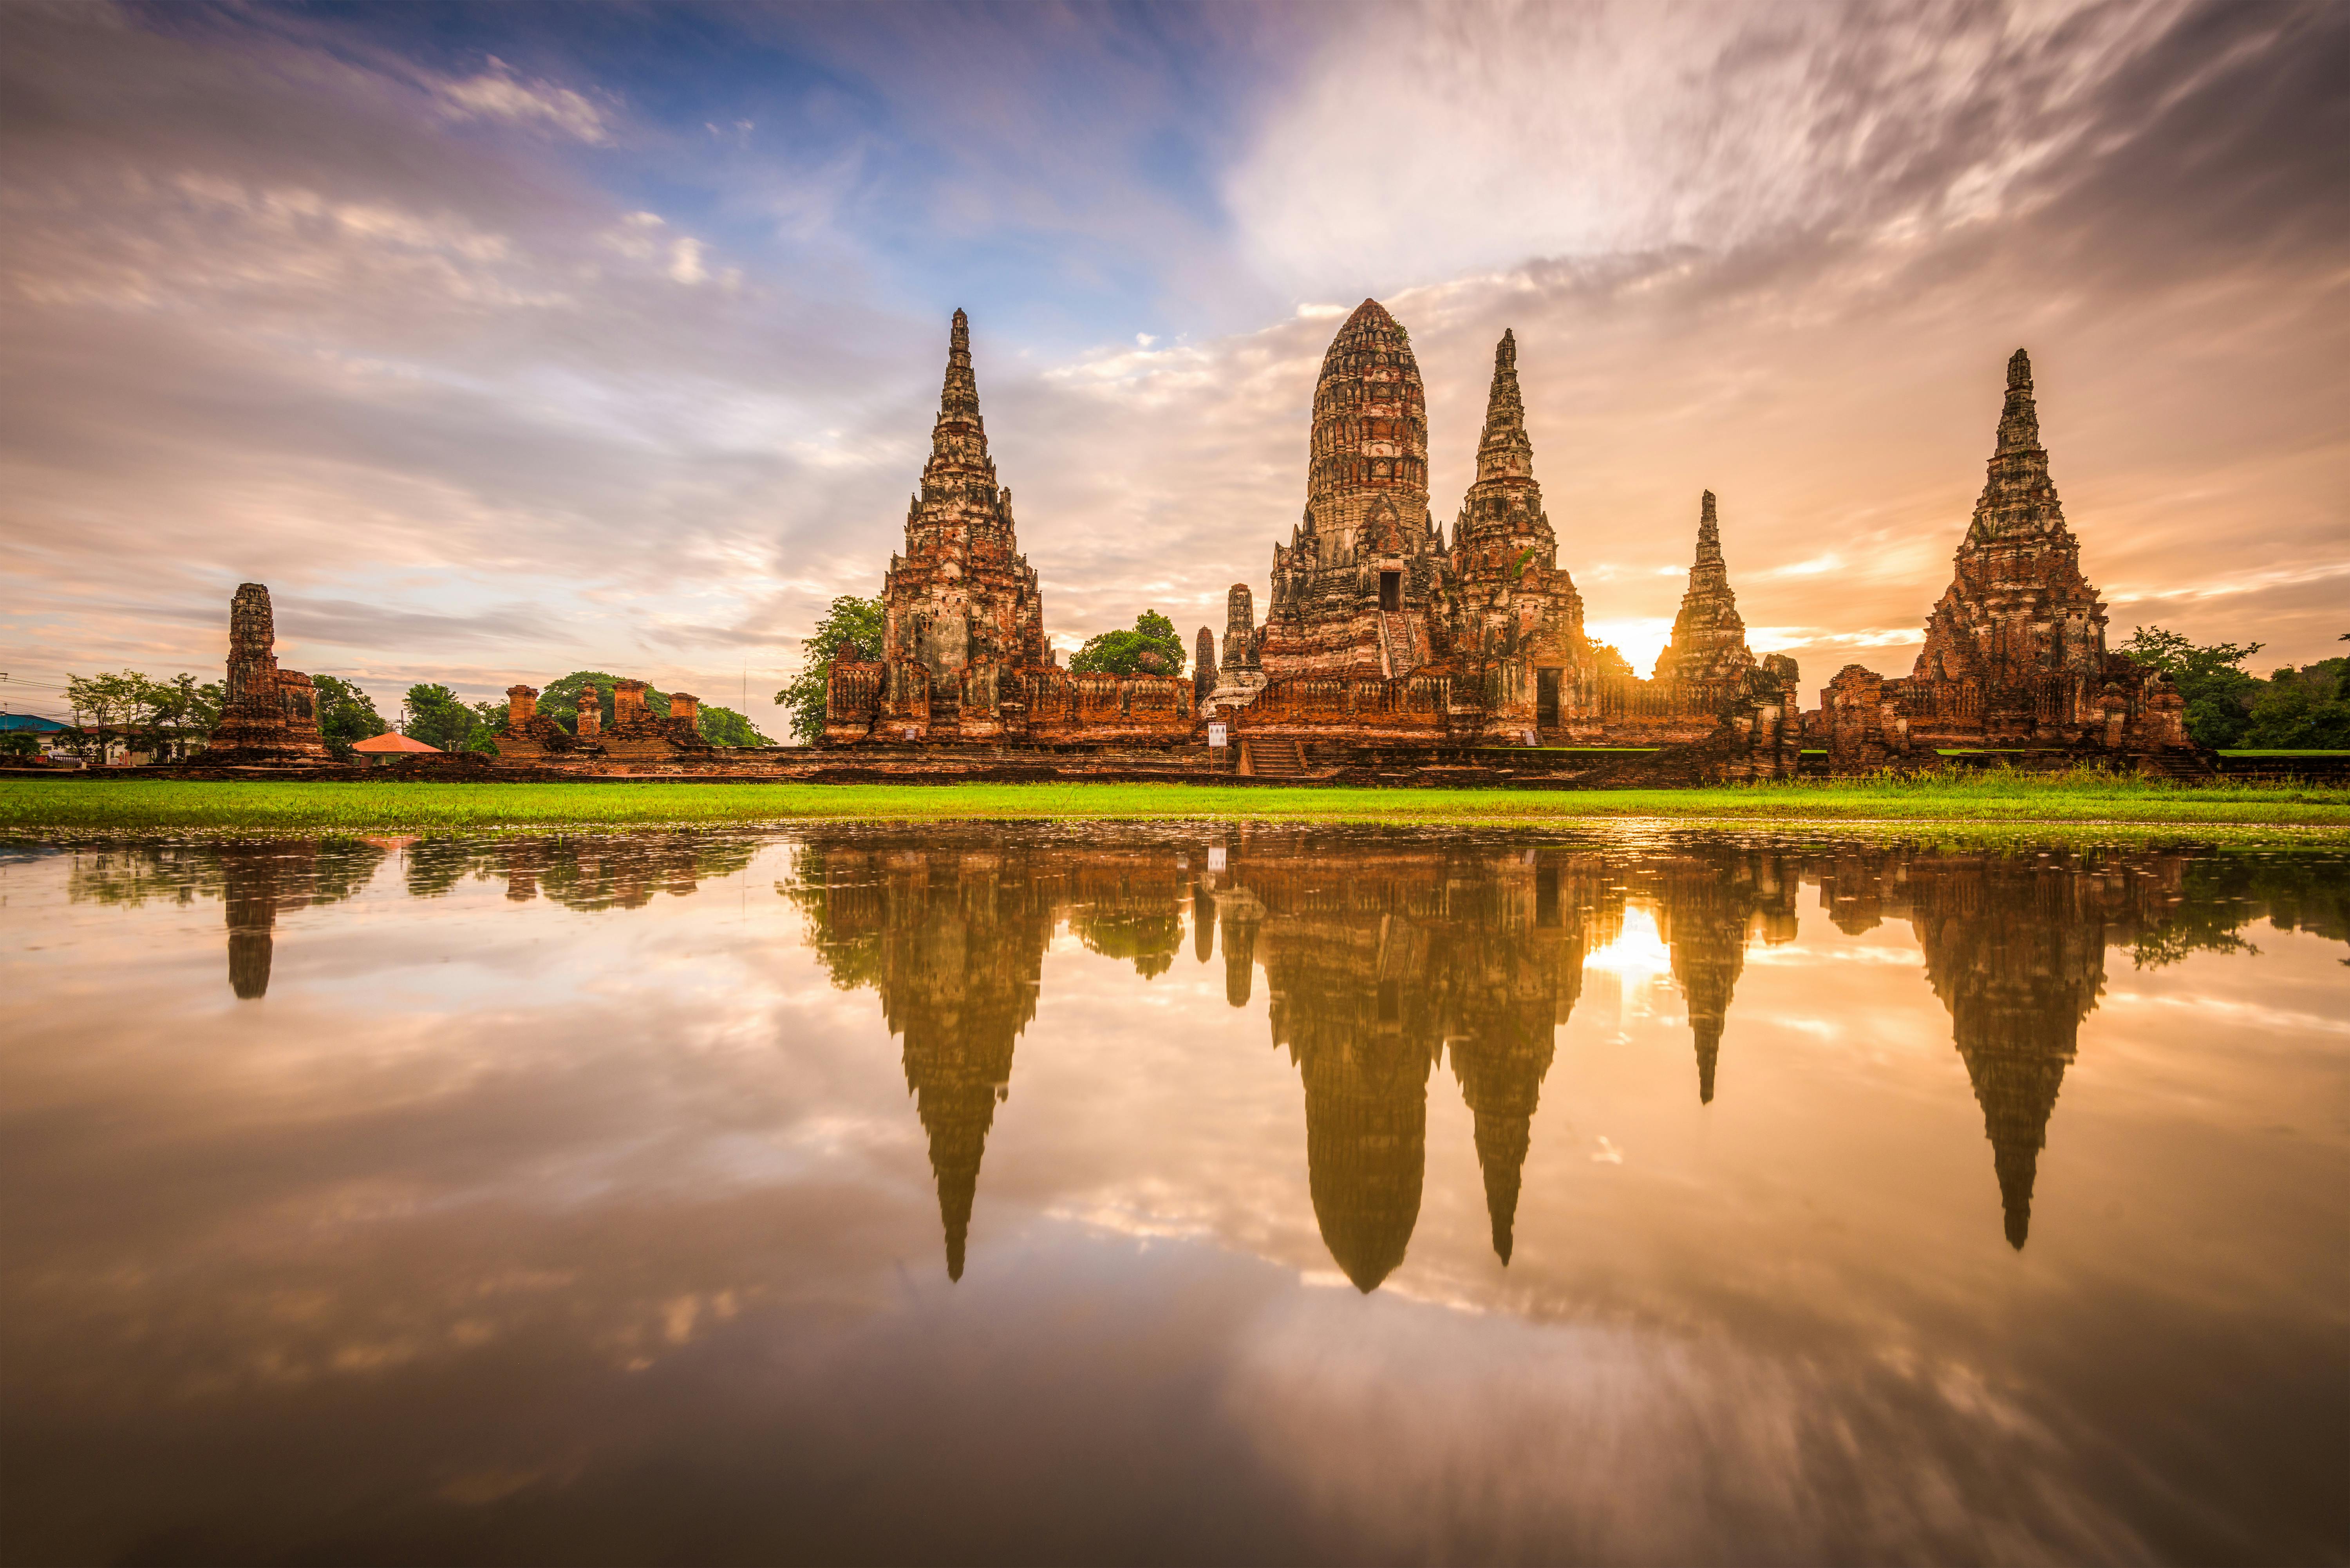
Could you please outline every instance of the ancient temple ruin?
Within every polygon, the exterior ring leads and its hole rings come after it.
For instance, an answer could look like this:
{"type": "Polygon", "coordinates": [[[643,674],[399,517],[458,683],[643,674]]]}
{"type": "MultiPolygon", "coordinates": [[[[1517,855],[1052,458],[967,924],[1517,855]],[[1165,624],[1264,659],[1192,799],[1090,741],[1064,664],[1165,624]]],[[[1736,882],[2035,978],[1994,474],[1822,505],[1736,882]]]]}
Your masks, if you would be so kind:
{"type": "Polygon", "coordinates": [[[1367,298],[1342,327],[1326,355],[1315,392],[1305,510],[1288,544],[1274,546],[1270,600],[1258,655],[1268,680],[1305,676],[1400,677],[1438,657],[1443,548],[1429,509],[1427,426],[1423,384],[1407,335],[1382,306],[1367,298]]]}
{"type": "Polygon", "coordinates": [[[999,486],[980,409],[966,315],[958,309],[952,319],[948,361],[931,452],[907,514],[905,553],[892,557],[883,584],[884,646],[879,661],[864,662],[846,645],[831,662],[823,741],[826,745],[972,743],[1181,744],[1191,740],[1196,716],[1192,681],[1180,678],[1072,673],[1058,668],[1046,646],[1036,573],[1017,549],[1010,489],[999,486]]]}
{"type": "Polygon", "coordinates": [[[1647,681],[1606,662],[1586,636],[1583,600],[1565,567],[1534,469],[1513,332],[1499,341],[1474,480],[1464,496],[1448,545],[1428,512],[1426,400],[1407,333],[1376,300],[1362,302],[1327,350],[1315,392],[1305,518],[1274,550],[1272,605],[1261,632],[1229,627],[1221,671],[1254,668],[1255,683],[1222,672],[1205,704],[1258,750],[1306,745],[1711,745],[1742,776],[1778,776],[1794,765],[1794,669],[1785,659],[1758,662],[1746,646],[1721,555],[1711,494],[1704,502],[1696,563],[1671,658],[1647,681]]]}
{"type": "Polygon", "coordinates": [[[1688,587],[1678,612],[1668,646],[1660,652],[1653,672],[1656,680],[1694,683],[1738,681],[1757,664],[1746,643],[1744,624],[1738,612],[1721,546],[1715,494],[1710,490],[1702,493],[1698,539],[1688,587]]]}
{"type": "Polygon", "coordinates": [[[2055,747],[2135,753],[2198,753],[2184,729],[2182,700],[2168,678],[2106,648],[2106,608],[2080,570],[2078,540],[2067,526],[2042,445],[2029,357],[2020,348],[2009,360],[2005,400],[1985,484],[1955,556],[1953,579],[1927,620],[1925,642],[1908,678],[1879,681],[1861,666],[1849,666],[1822,696],[1826,718],[1844,724],[1847,742],[1874,759],[1951,745],[2055,747]]]}
{"type": "Polygon", "coordinates": [[[316,688],[307,674],[279,669],[275,653],[273,612],[268,588],[256,582],[240,585],[232,599],[224,703],[219,721],[210,734],[204,759],[207,765],[293,765],[327,763],[332,760],[319,731],[316,688]]]}

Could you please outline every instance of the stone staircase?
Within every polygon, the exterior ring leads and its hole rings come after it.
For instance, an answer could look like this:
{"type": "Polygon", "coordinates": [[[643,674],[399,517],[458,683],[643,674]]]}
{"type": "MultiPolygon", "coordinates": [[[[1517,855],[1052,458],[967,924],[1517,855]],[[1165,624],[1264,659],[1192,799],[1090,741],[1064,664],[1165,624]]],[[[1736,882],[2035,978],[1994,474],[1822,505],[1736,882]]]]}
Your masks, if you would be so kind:
{"type": "Polygon", "coordinates": [[[1393,679],[1409,674],[1413,667],[1409,630],[1400,623],[1400,618],[1392,620],[1383,609],[1378,614],[1384,670],[1387,678],[1393,679]]]}
{"type": "Polygon", "coordinates": [[[1300,742],[1295,738],[1253,737],[1247,742],[1252,774],[1264,778],[1291,778],[1303,776],[1307,771],[1300,742]]]}
{"type": "Polygon", "coordinates": [[[2209,782],[2217,775],[2211,763],[2203,753],[2192,752],[2161,752],[2141,754],[2138,759],[2138,770],[2143,777],[2168,779],[2185,783],[2209,782]]]}

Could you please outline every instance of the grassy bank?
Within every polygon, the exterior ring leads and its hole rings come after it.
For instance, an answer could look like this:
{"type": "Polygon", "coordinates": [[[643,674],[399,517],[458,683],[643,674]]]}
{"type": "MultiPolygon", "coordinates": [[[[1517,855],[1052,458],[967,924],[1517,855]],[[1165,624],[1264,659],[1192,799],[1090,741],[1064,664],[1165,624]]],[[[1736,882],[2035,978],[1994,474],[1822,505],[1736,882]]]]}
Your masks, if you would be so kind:
{"type": "Polygon", "coordinates": [[[824,818],[895,821],[953,820],[1235,818],[1406,823],[1555,823],[1632,818],[1765,824],[1848,822],[2139,825],[2216,828],[2229,826],[2350,830],[2350,790],[2252,783],[2191,787],[2093,774],[2032,775],[1996,773],[1914,779],[1827,780],[1686,790],[1554,791],[1317,788],[1171,784],[426,784],[0,780],[0,834],[480,830],[572,826],[699,826],[824,818]]]}

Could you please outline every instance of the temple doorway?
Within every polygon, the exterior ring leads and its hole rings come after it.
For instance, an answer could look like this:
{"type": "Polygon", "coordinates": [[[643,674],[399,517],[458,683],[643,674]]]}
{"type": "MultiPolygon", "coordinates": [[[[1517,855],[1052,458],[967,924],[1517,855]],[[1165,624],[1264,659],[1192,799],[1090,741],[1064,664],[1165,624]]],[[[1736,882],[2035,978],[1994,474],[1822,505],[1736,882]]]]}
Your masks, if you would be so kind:
{"type": "Polygon", "coordinates": [[[1400,610],[1400,571],[1385,571],[1380,574],[1379,595],[1379,607],[1381,610],[1391,612],[1400,610]]]}

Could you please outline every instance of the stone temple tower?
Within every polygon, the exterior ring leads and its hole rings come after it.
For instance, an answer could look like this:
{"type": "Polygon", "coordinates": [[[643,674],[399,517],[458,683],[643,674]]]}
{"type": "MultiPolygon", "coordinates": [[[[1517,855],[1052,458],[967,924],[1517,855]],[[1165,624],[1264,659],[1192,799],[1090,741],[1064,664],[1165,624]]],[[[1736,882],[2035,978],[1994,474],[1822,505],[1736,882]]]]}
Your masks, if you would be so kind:
{"type": "Polygon", "coordinates": [[[911,665],[926,670],[933,723],[970,735],[974,726],[957,711],[993,714],[1000,672],[1046,664],[1037,575],[1018,551],[1009,488],[999,488],[980,410],[966,314],[957,309],[952,319],[950,350],[931,454],[907,516],[905,554],[891,560],[883,592],[885,613],[884,660],[895,673],[911,665]]]}
{"type": "Polygon", "coordinates": [[[1271,597],[1261,645],[1262,670],[1268,679],[1311,674],[1400,676],[1440,655],[1441,620],[1435,609],[1445,559],[1429,509],[1425,388],[1407,334],[1381,305],[1367,298],[1343,325],[1326,354],[1315,396],[1306,506],[1290,545],[1275,545],[1271,597]]]}
{"type": "Polygon", "coordinates": [[[269,592],[262,583],[244,583],[232,598],[224,701],[222,714],[208,741],[207,759],[214,763],[274,765],[329,763],[332,759],[321,737],[314,683],[307,674],[280,669],[275,652],[274,617],[269,592]]]}
{"type": "Polygon", "coordinates": [[[2066,739],[2098,723],[2106,651],[2106,608],[2079,568],[2079,543],[2066,524],[2040,440],[2030,360],[2019,348],[2009,361],[2005,402],[1984,488],[1954,562],[1954,579],[1927,621],[1925,642],[1909,680],[1912,687],[1941,688],[1946,708],[1954,698],[1980,705],[1986,738],[2066,739]]]}
{"type": "Polygon", "coordinates": [[[1721,546],[1715,494],[1709,490],[1702,493],[1696,550],[1689,582],[1668,646],[1659,654],[1653,675],[1658,680],[1710,681],[1736,680],[1757,663],[1748,646],[1721,546]]]}

